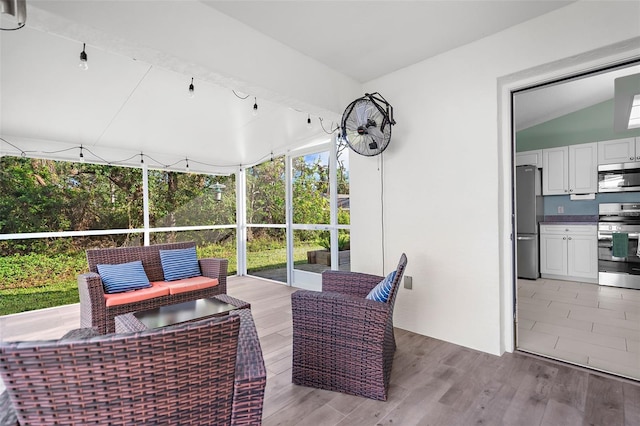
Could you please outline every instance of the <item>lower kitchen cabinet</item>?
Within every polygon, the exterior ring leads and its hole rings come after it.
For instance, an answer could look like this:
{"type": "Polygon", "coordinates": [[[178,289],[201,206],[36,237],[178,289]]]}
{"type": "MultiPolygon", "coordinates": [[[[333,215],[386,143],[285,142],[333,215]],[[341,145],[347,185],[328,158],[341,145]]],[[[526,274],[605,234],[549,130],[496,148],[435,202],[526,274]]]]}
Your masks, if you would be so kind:
{"type": "Polygon", "coordinates": [[[598,254],[597,225],[541,225],[540,230],[540,270],[542,278],[549,278],[580,281],[598,283],[598,254]]]}

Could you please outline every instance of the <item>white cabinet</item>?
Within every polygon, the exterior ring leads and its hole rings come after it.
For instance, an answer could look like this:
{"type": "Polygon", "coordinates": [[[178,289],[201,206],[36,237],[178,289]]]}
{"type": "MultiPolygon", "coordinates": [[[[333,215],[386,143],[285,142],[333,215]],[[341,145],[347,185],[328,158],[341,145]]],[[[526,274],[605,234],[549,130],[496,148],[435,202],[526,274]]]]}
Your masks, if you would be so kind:
{"type": "Polygon", "coordinates": [[[543,278],[550,278],[570,280],[577,280],[587,282],[597,283],[598,278],[597,225],[542,225],[540,229],[540,271],[543,278]]]}
{"type": "Polygon", "coordinates": [[[589,143],[569,146],[569,192],[572,194],[581,194],[596,193],[598,188],[597,165],[597,143],[589,143]]]}
{"type": "Polygon", "coordinates": [[[539,150],[525,151],[516,153],[516,166],[529,165],[535,165],[538,169],[543,167],[542,155],[542,151],[540,148],[539,150]]]}
{"type": "Polygon", "coordinates": [[[619,163],[640,161],[640,138],[624,138],[626,139],[621,139],[598,142],[598,164],[612,164],[619,163]]]}
{"type": "Polygon", "coordinates": [[[559,148],[545,149],[543,151],[543,195],[564,195],[568,194],[568,147],[557,147],[559,148]]]}
{"type": "Polygon", "coordinates": [[[554,195],[597,193],[597,143],[589,143],[548,149],[543,149],[543,195],[554,195]]]}

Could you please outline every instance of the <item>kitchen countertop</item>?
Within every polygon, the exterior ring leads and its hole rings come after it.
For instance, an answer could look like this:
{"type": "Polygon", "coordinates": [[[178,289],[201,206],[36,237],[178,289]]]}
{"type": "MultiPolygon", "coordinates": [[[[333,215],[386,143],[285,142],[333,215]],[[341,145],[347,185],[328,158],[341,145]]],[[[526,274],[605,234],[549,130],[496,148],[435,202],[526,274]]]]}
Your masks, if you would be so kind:
{"type": "Polygon", "coordinates": [[[553,215],[551,216],[544,216],[544,220],[539,224],[544,225],[597,225],[598,221],[598,215],[553,215]]]}

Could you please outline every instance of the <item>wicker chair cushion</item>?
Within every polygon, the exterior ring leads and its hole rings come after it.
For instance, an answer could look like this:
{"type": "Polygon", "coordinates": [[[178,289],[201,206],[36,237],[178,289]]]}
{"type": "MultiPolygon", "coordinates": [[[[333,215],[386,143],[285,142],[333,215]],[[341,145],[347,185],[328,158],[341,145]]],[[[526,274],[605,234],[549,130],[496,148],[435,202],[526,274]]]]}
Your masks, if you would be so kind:
{"type": "Polygon", "coordinates": [[[372,289],[366,297],[366,299],[372,300],[380,302],[386,303],[388,299],[391,292],[393,281],[397,272],[394,270],[372,289]]]}
{"type": "Polygon", "coordinates": [[[202,275],[200,270],[195,247],[184,248],[186,249],[163,250],[159,250],[160,258],[165,280],[168,281],[173,281],[202,275]]]}
{"type": "Polygon", "coordinates": [[[150,282],[145,272],[141,261],[134,261],[120,264],[98,264],[97,268],[105,288],[105,293],[118,293],[147,288],[151,287],[150,282]]]}
{"type": "Polygon", "coordinates": [[[152,287],[128,292],[112,294],[104,294],[105,304],[107,307],[119,305],[125,305],[131,303],[147,300],[163,296],[169,296],[169,288],[159,286],[152,283],[152,287]]]}
{"type": "Polygon", "coordinates": [[[219,283],[218,279],[201,276],[168,282],[154,282],[153,285],[168,288],[171,295],[217,286],[219,283]]]}

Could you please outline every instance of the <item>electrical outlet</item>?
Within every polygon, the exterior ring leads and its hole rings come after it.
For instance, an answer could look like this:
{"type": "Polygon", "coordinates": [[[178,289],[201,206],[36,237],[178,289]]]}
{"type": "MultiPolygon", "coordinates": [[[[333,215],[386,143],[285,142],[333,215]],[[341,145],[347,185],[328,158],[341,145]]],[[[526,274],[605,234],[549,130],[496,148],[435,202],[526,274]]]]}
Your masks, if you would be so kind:
{"type": "Polygon", "coordinates": [[[412,289],[412,277],[410,276],[404,276],[404,288],[407,289],[412,289]]]}
{"type": "Polygon", "coordinates": [[[557,207],[557,211],[559,214],[563,214],[564,212],[564,206],[559,206],[557,207]]]}

